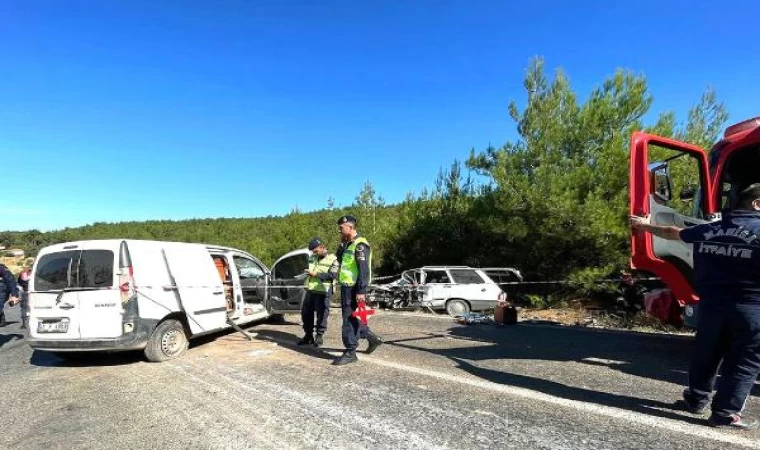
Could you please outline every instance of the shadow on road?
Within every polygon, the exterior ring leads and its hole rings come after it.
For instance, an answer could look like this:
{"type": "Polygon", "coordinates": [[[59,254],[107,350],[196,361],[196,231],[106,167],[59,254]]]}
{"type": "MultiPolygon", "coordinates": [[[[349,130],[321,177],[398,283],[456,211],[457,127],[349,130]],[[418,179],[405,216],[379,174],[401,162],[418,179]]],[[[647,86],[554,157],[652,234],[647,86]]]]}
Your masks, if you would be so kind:
{"type": "Polygon", "coordinates": [[[127,365],[146,361],[142,351],[106,352],[52,352],[35,350],[30,359],[30,364],[40,367],[90,367],[95,366],[99,367],[127,365]]]}
{"type": "Polygon", "coordinates": [[[299,346],[295,343],[300,339],[301,335],[282,332],[275,330],[267,329],[265,330],[254,330],[257,334],[257,339],[268,341],[276,341],[281,346],[308,356],[320,359],[333,360],[335,357],[323,352],[329,352],[334,351],[341,352],[345,349],[338,349],[327,347],[321,347],[317,348],[312,345],[299,346]]]}
{"type": "MultiPolygon", "coordinates": [[[[684,415],[675,404],[572,386],[540,377],[512,373],[492,367],[483,367],[477,362],[492,360],[526,360],[572,362],[604,367],[627,374],[684,386],[688,379],[688,369],[693,349],[693,339],[689,337],[650,334],[624,331],[596,330],[559,326],[521,325],[496,327],[487,325],[453,326],[447,334],[431,334],[425,337],[385,341],[389,344],[448,357],[462,370],[490,382],[524,388],[561,398],[593,403],[658,416],[701,423],[703,419],[684,415]],[[485,345],[468,345],[426,346],[420,342],[445,337],[453,340],[474,341],[485,345]]],[[[752,394],[758,396],[757,384],[752,394]]]]}
{"type": "Polygon", "coordinates": [[[11,333],[7,334],[0,334],[0,347],[2,347],[6,344],[11,342],[12,341],[17,340],[21,340],[25,337],[24,336],[23,334],[14,333],[11,333]]]}

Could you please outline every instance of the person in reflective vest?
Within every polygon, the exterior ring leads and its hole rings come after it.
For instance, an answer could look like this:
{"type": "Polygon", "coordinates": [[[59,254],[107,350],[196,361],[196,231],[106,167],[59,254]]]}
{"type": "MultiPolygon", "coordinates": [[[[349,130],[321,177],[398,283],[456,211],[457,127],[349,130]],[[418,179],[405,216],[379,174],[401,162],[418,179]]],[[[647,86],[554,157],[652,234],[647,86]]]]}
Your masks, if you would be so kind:
{"type": "Polygon", "coordinates": [[[346,214],[338,220],[339,231],[341,235],[341,244],[337,252],[337,256],[340,261],[338,279],[340,290],[342,317],[342,335],[343,343],[346,349],[343,354],[332,363],[336,365],[344,365],[358,361],[356,351],[359,340],[363,338],[368,340],[367,354],[374,352],[384,341],[370,330],[358,317],[353,315],[360,302],[365,302],[367,290],[371,280],[371,248],[366,238],[359,236],[356,227],[357,221],[355,217],[346,214]]]}
{"type": "Polygon", "coordinates": [[[646,219],[632,215],[630,221],[633,229],[648,232],[667,240],[679,240],[693,245],[694,271],[694,285],[699,298],[695,351],[689,373],[689,386],[683,393],[683,407],[690,412],[700,414],[707,408],[710,396],[715,386],[719,368],[721,374],[712,403],[708,424],[715,427],[729,427],[737,429],[757,428],[758,422],[741,415],[760,372],[760,183],[755,183],[742,190],[735,210],[723,212],[720,220],[686,228],[650,224],[646,219]]]}
{"type": "Polygon", "coordinates": [[[301,314],[304,332],[304,337],[298,341],[297,345],[307,345],[312,344],[317,347],[323,345],[323,336],[327,329],[328,318],[333,289],[333,284],[338,272],[338,262],[335,254],[330,254],[320,238],[316,237],[310,241],[308,247],[312,254],[309,258],[307,272],[308,276],[305,282],[306,293],[302,307],[301,314]],[[314,334],[315,326],[314,320],[315,312],[317,317],[316,330],[316,338],[314,334]]]}

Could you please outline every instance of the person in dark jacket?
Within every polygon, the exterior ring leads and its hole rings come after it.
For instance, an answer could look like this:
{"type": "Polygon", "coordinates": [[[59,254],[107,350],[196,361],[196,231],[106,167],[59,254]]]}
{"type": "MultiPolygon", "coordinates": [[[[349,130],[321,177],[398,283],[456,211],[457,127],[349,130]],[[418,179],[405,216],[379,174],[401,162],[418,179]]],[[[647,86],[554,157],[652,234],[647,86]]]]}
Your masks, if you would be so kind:
{"type": "Polygon", "coordinates": [[[6,326],[7,324],[4,311],[5,303],[8,302],[9,306],[14,306],[19,303],[19,293],[18,286],[13,275],[5,265],[0,264],[0,326],[6,326]]]}
{"type": "Polygon", "coordinates": [[[359,235],[356,229],[356,218],[348,215],[340,218],[338,222],[342,242],[336,254],[339,264],[338,281],[340,285],[341,306],[343,319],[342,330],[343,343],[346,349],[341,357],[334,361],[333,365],[344,365],[358,361],[356,351],[359,339],[364,338],[368,340],[367,354],[374,352],[384,341],[370,330],[358,317],[353,316],[360,302],[365,302],[367,289],[371,280],[371,249],[367,240],[359,235]]]}
{"type": "Polygon", "coordinates": [[[21,318],[22,322],[21,329],[25,329],[28,327],[29,315],[28,298],[29,300],[29,283],[31,276],[31,267],[26,267],[20,272],[17,279],[17,283],[20,289],[21,318]]]}
{"type": "Polygon", "coordinates": [[[631,216],[632,229],[648,232],[665,239],[682,241],[693,245],[695,291],[700,296],[695,352],[689,372],[689,385],[683,394],[686,410],[700,415],[706,408],[715,385],[719,367],[721,372],[708,421],[710,426],[743,429],[755,428],[759,422],[742,417],[743,409],[760,372],[760,182],[741,190],[736,210],[723,212],[721,220],[683,229],[675,226],[650,225],[645,218],[631,216]]]}

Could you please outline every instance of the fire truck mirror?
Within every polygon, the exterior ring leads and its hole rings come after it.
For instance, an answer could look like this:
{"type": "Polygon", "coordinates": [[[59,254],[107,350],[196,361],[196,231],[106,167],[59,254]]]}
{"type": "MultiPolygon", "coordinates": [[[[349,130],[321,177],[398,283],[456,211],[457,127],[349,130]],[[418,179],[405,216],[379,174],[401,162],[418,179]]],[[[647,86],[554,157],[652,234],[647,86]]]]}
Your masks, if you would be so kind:
{"type": "Polygon", "coordinates": [[[656,162],[649,165],[651,188],[651,193],[658,197],[663,201],[667,202],[672,199],[671,188],[671,183],[668,164],[663,162],[656,162]]]}

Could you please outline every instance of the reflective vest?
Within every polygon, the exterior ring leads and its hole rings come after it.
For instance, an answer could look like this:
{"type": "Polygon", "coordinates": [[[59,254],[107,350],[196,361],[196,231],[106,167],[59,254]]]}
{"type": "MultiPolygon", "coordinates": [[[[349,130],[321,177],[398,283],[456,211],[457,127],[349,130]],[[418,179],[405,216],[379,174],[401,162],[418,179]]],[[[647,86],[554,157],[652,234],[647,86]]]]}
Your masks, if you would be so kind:
{"type": "MultiPolygon", "coordinates": [[[[317,272],[317,274],[323,274],[328,273],[333,264],[338,258],[333,254],[327,254],[325,257],[321,258],[315,255],[311,255],[308,262],[310,270],[317,272]]],[[[317,277],[308,277],[305,284],[308,291],[326,293],[331,289],[334,280],[321,280],[317,277]]]]}
{"type": "MultiPolygon", "coordinates": [[[[358,244],[364,244],[369,247],[368,241],[363,237],[358,237],[351,243],[347,247],[343,252],[342,257],[339,275],[339,281],[341,285],[351,286],[355,285],[359,274],[359,267],[355,258],[355,251],[358,244]]],[[[371,278],[372,257],[370,252],[368,264],[369,270],[368,279],[368,283],[370,282],[371,278]]]]}

